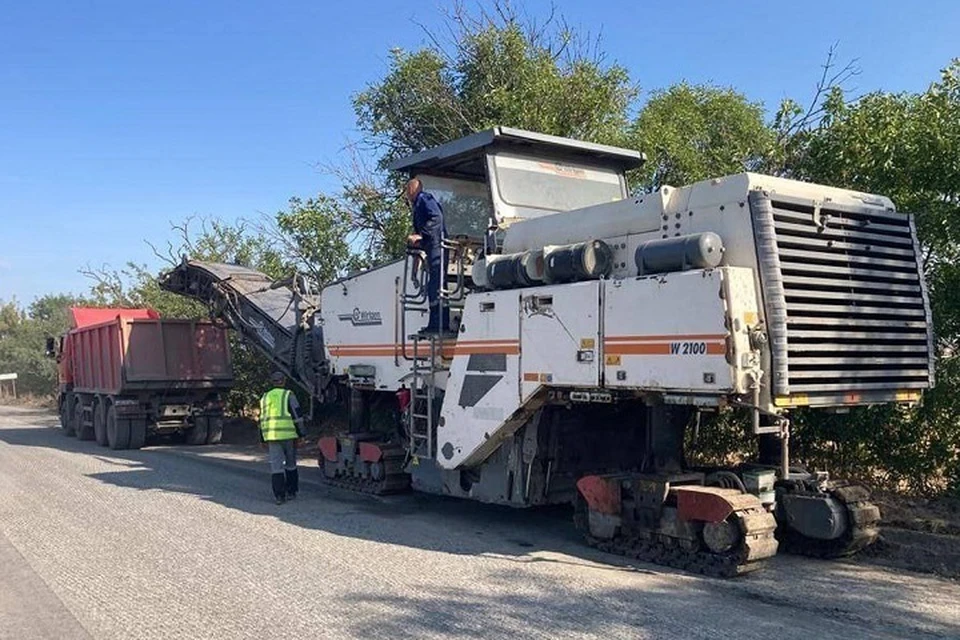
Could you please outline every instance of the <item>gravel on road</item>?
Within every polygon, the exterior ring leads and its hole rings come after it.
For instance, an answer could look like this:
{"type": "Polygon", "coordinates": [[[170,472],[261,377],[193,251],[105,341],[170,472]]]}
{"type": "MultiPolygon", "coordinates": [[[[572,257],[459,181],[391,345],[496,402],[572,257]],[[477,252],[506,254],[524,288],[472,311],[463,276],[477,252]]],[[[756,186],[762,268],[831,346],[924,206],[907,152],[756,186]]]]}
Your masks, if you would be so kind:
{"type": "Polygon", "coordinates": [[[708,579],[610,556],[583,546],[563,509],[524,511],[416,494],[377,498],[320,486],[315,460],[302,460],[300,498],[279,507],[271,500],[268,471],[259,450],[241,446],[190,447],[173,444],[120,453],[64,436],[48,412],[0,406],[0,638],[508,638],[714,638],[759,639],[960,638],[960,584],[936,577],[857,564],[778,556],[763,570],[735,580],[708,579]]]}

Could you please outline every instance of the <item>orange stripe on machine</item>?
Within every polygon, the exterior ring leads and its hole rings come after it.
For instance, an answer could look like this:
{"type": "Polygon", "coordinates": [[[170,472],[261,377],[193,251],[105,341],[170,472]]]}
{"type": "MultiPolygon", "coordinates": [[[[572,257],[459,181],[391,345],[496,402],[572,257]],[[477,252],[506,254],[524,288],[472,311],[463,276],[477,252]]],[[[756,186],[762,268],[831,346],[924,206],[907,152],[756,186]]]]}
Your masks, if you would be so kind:
{"type": "Polygon", "coordinates": [[[605,343],[618,342],[637,342],[688,341],[701,340],[699,341],[712,340],[724,340],[728,337],[727,334],[673,334],[671,335],[651,335],[629,336],[607,336],[604,340],[605,343]]]}
{"type": "Polygon", "coordinates": [[[520,353],[519,342],[505,343],[490,345],[485,344],[481,345],[463,345],[457,344],[453,350],[454,355],[491,354],[495,354],[518,355],[520,353]]]}
{"type": "MultiPolygon", "coordinates": [[[[519,340],[473,340],[471,341],[445,341],[442,348],[442,355],[446,357],[453,355],[494,354],[503,353],[509,355],[519,355],[519,340]]],[[[403,349],[403,345],[388,343],[368,343],[366,344],[333,344],[326,347],[332,357],[393,357],[403,349]]]]}
{"type": "Polygon", "coordinates": [[[724,355],[727,350],[725,335],[694,335],[619,337],[604,340],[605,355],[657,355],[682,356],[724,355]]]}

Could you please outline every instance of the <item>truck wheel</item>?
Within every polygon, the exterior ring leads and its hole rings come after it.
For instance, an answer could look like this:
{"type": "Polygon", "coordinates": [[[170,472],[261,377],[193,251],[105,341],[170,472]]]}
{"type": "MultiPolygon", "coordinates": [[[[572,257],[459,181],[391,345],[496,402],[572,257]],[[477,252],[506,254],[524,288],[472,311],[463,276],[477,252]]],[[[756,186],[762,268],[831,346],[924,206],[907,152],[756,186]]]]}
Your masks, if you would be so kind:
{"type": "Polygon", "coordinates": [[[185,442],[189,445],[202,445],[206,443],[207,433],[208,428],[207,421],[204,417],[194,417],[194,426],[186,430],[185,435],[185,442]]]}
{"type": "Polygon", "coordinates": [[[205,419],[207,424],[207,431],[206,444],[218,444],[221,442],[223,431],[223,416],[210,416],[205,419]]]}
{"type": "Polygon", "coordinates": [[[73,425],[73,420],[74,404],[65,399],[60,408],[60,422],[66,436],[75,436],[75,431],[73,425]]]}
{"type": "Polygon", "coordinates": [[[130,439],[129,446],[130,449],[139,449],[143,447],[145,443],[147,430],[146,429],[146,420],[142,418],[129,420],[130,439]]]}
{"type": "Polygon", "coordinates": [[[97,403],[94,413],[94,434],[96,442],[101,446],[106,446],[109,444],[107,436],[107,420],[105,403],[102,401],[97,403]]]}
{"type": "Polygon", "coordinates": [[[75,431],[78,439],[88,441],[94,439],[94,432],[93,425],[87,422],[84,415],[85,413],[83,404],[79,399],[76,404],[75,417],[75,431]]]}
{"type": "Polygon", "coordinates": [[[115,408],[111,406],[107,412],[107,433],[108,443],[111,449],[116,450],[125,449],[129,447],[130,439],[130,421],[125,419],[117,419],[115,408]]]}

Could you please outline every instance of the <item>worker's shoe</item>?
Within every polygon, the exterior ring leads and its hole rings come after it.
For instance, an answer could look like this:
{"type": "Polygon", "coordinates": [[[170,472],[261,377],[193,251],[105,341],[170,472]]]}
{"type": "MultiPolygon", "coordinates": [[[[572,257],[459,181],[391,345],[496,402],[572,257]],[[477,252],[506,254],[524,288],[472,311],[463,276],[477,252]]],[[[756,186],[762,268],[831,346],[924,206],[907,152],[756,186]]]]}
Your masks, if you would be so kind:
{"type": "Polygon", "coordinates": [[[292,470],[285,470],[286,494],[287,501],[295,499],[298,492],[299,486],[298,469],[294,469],[292,470]]]}
{"type": "Polygon", "coordinates": [[[285,473],[274,473],[272,476],[272,487],[275,498],[278,505],[285,502],[287,491],[285,473]]]}
{"type": "Polygon", "coordinates": [[[421,336],[437,335],[441,334],[441,329],[436,326],[427,325],[418,331],[418,335],[421,336]]]}
{"type": "Polygon", "coordinates": [[[418,335],[422,337],[431,336],[440,336],[455,335],[455,332],[449,329],[437,327],[438,326],[429,324],[418,331],[418,335]]]}

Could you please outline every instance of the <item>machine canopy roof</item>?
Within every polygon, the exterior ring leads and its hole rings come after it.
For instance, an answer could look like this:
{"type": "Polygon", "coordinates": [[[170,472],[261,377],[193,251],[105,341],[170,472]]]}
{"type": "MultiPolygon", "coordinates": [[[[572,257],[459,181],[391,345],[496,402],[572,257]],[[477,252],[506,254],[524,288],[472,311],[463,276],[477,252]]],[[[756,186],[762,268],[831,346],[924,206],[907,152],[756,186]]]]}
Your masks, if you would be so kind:
{"type": "Polygon", "coordinates": [[[491,152],[506,150],[551,160],[564,160],[605,167],[622,172],[642,166],[646,156],[638,151],[505,127],[494,127],[396,160],[388,165],[389,169],[413,174],[420,173],[455,176],[466,179],[485,180],[486,173],[485,164],[486,155],[491,152]]]}

